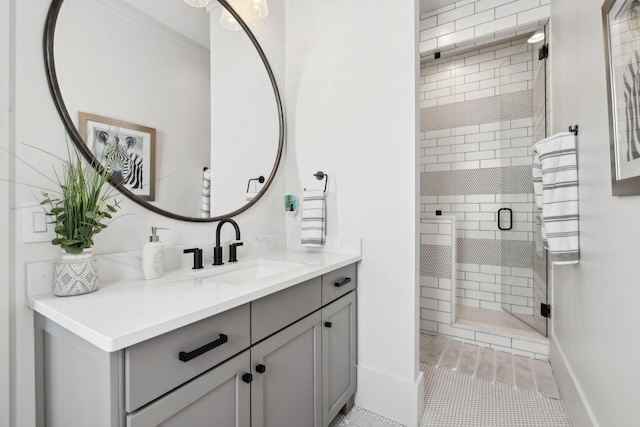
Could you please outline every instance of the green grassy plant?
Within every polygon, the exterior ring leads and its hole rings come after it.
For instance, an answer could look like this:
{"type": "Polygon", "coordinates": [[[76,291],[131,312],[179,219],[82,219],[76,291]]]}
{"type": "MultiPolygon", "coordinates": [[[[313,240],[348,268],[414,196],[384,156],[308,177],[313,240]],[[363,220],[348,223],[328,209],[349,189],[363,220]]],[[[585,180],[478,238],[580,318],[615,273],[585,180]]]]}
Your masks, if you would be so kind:
{"type": "Polygon", "coordinates": [[[57,236],[52,242],[55,245],[60,245],[68,254],[79,254],[85,249],[93,246],[93,236],[107,227],[104,220],[111,219],[113,214],[120,208],[119,201],[111,194],[115,191],[108,183],[109,175],[105,168],[96,169],[89,164],[84,163],[76,150],[69,151],[68,161],[64,161],[62,174],[55,173],[61,193],[57,196],[50,195],[47,191],[42,193],[45,198],[40,204],[47,207],[46,213],[50,218],[57,236]]]}

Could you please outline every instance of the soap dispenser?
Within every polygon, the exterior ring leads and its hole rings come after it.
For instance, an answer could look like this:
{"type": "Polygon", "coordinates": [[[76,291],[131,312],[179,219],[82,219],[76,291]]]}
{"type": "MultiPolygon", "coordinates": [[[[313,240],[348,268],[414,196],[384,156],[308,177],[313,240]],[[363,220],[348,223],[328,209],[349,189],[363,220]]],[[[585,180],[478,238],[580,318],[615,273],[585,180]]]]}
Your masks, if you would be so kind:
{"type": "Polygon", "coordinates": [[[152,234],[149,238],[149,242],[144,245],[142,251],[142,268],[145,279],[155,279],[161,277],[164,271],[164,247],[163,243],[159,241],[159,237],[157,234],[157,230],[168,230],[168,228],[161,228],[153,226],[152,228],[152,234]]]}

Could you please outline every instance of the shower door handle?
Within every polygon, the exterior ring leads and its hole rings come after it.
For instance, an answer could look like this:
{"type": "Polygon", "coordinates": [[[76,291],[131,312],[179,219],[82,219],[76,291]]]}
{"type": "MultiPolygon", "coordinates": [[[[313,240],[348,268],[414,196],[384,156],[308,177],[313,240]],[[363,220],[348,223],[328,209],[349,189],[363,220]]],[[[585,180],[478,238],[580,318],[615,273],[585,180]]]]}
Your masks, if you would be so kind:
{"type": "Polygon", "coordinates": [[[498,210],[497,215],[497,223],[498,229],[503,231],[510,230],[512,229],[513,225],[513,213],[512,209],[508,208],[502,208],[498,210]],[[509,213],[509,224],[508,228],[505,228],[501,227],[501,212],[503,211],[508,211],[509,213]]]}

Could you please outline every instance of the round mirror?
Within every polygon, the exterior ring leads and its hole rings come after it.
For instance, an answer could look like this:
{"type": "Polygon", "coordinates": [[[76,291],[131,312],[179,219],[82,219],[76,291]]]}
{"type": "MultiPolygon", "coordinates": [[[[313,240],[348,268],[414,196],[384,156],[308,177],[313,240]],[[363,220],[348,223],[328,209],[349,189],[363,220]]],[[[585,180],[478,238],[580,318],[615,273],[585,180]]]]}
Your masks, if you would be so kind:
{"type": "MultiPolygon", "coordinates": [[[[105,165],[111,171],[111,183],[130,199],[151,210],[171,218],[189,221],[215,221],[239,214],[257,202],[271,184],[281,159],[284,141],[284,119],[280,96],[272,70],[260,45],[248,25],[256,2],[249,0],[217,0],[204,7],[192,7],[183,0],[52,0],[45,29],[45,60],[49,84],[54,101],[70,137],[85,157],[95,165],[105,165]]],[[[268,23],[266,1],[259,1],[263,8],[255,18],[268,23]]],[[[269,24],[261,24],[260,37],[269,37],[269,24]]]]}

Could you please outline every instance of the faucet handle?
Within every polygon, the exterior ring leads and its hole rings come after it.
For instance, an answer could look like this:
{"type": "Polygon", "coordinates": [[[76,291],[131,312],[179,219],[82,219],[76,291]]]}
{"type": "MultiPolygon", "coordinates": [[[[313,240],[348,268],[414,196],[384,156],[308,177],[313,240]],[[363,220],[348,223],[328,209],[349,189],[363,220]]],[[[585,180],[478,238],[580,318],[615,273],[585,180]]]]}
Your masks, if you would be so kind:
{"type": "Polygon", "coordinates": [[[229,262],[237,262],[237,246],[241,246],[244,244],[243,241],[239,240],[235,240],[235,241],[230,242],[229,249],[229,262]]]}
{"type": "Polygon", "coordinates": [[[198,248],[192,248],[190,249],[186,249],[182,252],[185,253],[192,253],[194,254],[193,261],[193,265],[192,269],[202,269],[203,267],[203,253],[202,249],[198,248]]]}

